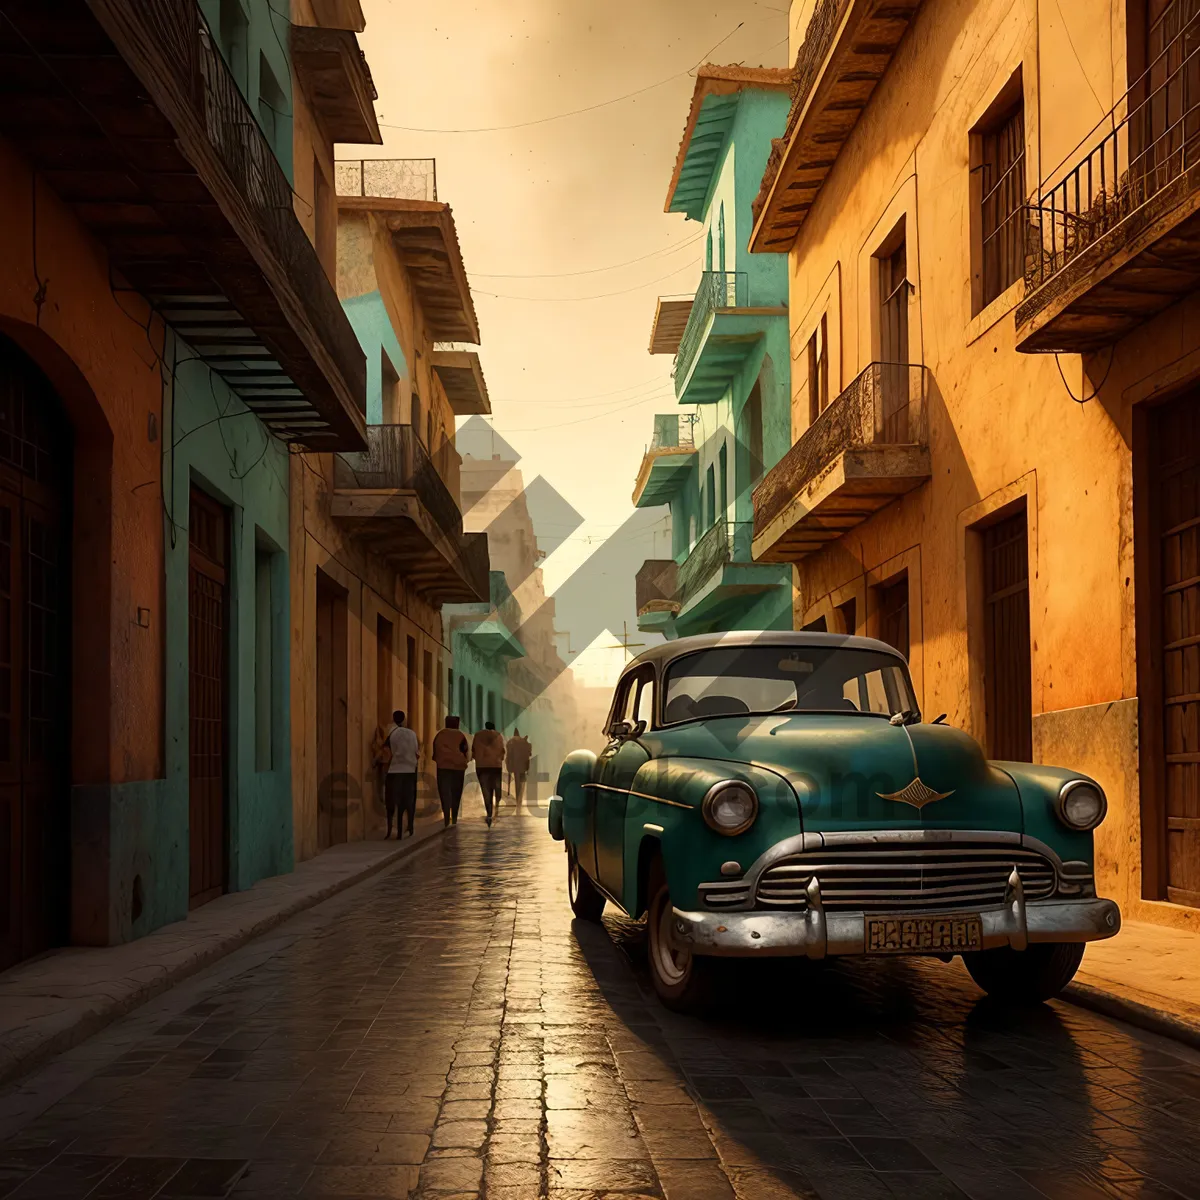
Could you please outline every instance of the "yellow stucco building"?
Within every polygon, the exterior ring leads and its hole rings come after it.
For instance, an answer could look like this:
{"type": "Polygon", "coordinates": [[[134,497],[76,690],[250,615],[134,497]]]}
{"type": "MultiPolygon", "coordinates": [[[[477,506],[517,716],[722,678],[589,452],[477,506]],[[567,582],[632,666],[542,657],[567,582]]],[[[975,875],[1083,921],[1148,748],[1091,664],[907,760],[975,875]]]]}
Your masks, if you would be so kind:
{"type": "Polygon", "coordinates": [[[789,253],[793,448],[754,491],[754,553],[759,560],[794,563],[795,625],[878,635],[907,651],[923,711],[973,732],[993,757],[1071,765],[1092,773],[1107,790],[1111,813],[1097,835],[1098,884],[1130,917],[1200,931],[1200,429],[1196,397],[1200,368],[1196,209],[1200,209],[1200,7],[1191,0],[1021,0],[797,0],[792,5],[793,103],[785,136],[776,142],[755,207],[752,250],[789,253]]]}

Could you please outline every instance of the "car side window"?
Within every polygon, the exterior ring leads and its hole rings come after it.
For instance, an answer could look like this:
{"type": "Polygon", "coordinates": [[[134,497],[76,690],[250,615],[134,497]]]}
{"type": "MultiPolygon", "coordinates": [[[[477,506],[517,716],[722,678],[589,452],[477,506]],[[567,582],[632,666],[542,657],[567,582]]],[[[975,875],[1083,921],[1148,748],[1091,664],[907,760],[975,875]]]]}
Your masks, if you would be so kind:
{"type": "Polygon", "coordinates": [[[640,680],[633,719],[635,723],[644,723],[644,727],[648,729],[652,726],[653,718],[655,682],[652,674],[647,674],[640,680]]]}
{"type": "Polygon", "coordinates": [[[616,702],[614,706],[612,719],[607,732],[611,732],[616,725],[624,720],[632,723],[638,683],[637,676],[631,676],[619,682],[616,702]]]}

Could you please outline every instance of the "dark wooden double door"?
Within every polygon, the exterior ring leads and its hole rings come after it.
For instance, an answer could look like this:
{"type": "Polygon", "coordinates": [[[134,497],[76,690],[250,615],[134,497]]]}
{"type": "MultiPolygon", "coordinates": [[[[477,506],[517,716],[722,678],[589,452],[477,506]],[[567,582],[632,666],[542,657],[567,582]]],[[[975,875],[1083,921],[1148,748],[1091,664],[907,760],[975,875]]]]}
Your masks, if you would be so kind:
{"type": "Polygon", "coordinates": [[[58,397],[37,368],[13,343],[0,335],[0,969],[66,940],[69,919],[70,839],[70,673],[69,538],[71,440],[58,397]]]}
{"type": "Polygon", "coordinates": [[[1147,587],[1139,593],[1139,689],[1142,699],[1142,830],[1146,895],[1200,908],[1200,395],[1192,394],[1150,411],[1144,450],[1148,457],[1139,476],[1147,490],[1149,522],[1139,545],[1147,587]]]}
{"type": "Polygon", "coordinates": [[[228,824],[229,584],[230,526],[228,509],[193,486],[189,506],[189,904],[193,909],[214,899],[226,890],[228,869],[228,824]]]}

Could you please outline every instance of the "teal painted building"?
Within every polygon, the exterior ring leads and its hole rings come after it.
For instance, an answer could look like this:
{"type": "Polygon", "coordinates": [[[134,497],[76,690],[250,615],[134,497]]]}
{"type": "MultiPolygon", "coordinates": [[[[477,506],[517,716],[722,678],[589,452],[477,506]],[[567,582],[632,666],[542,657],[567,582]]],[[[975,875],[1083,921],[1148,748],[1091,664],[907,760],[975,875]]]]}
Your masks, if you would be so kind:
{"type": "Polygon", "coordinates": [[[460,717],[463,729],[472,732],[482,729],[486,721],[491,721],[507,736],[520,721],[521,711],[508,698],[508,664],[515,659],[524,657],[525,650],[512,632],[520,626],[520,610],[508,586],[504,572],[493,570],[490,574],[490,602],[486,604],[457,604],[443,606],[442,613],[446,642],[452,649],[453,673],[447,711],[460,717]]]}
{"type": "Polygon", "coordinates": [[[701,67],[665,208],[702,225],[701,283],[691,301],[659,301],[651,341],[651,353],[674,353],[674,388],[682,413],[659,415],[637,479],[633,500],[638,507],[671,506],[673,558],[646,562],[637,579],[639,629],[670,637],[732,629],[787,629],[792,627],[792,567],[752,561],[753,487],[791,447],[791,417],[787,255],[749,253],[752,209],[773,139],[783,134],[790,104],[789,72],[772,68],[701,67]]]}

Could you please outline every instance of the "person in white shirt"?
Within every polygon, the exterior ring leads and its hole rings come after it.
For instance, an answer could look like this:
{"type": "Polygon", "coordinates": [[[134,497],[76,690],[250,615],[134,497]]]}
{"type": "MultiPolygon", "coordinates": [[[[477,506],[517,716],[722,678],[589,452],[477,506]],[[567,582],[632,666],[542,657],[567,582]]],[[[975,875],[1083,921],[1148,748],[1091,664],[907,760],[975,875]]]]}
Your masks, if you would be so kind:
{"type": "Polygon", "coordinates": [[[385,781],[385,804],[387,819],[387,830],[385,840],[391,835],[392,817],[396,812],[396,828],[397,840],[403,836],[402,826],[406,815],[408,834],[413,836],[417,793],[417,775],[420,753],[419,743],[415,732],[405,725],[405,712],[397,710],[393,714],[394,724],[387,739],[390,754],[385,781]]]}

